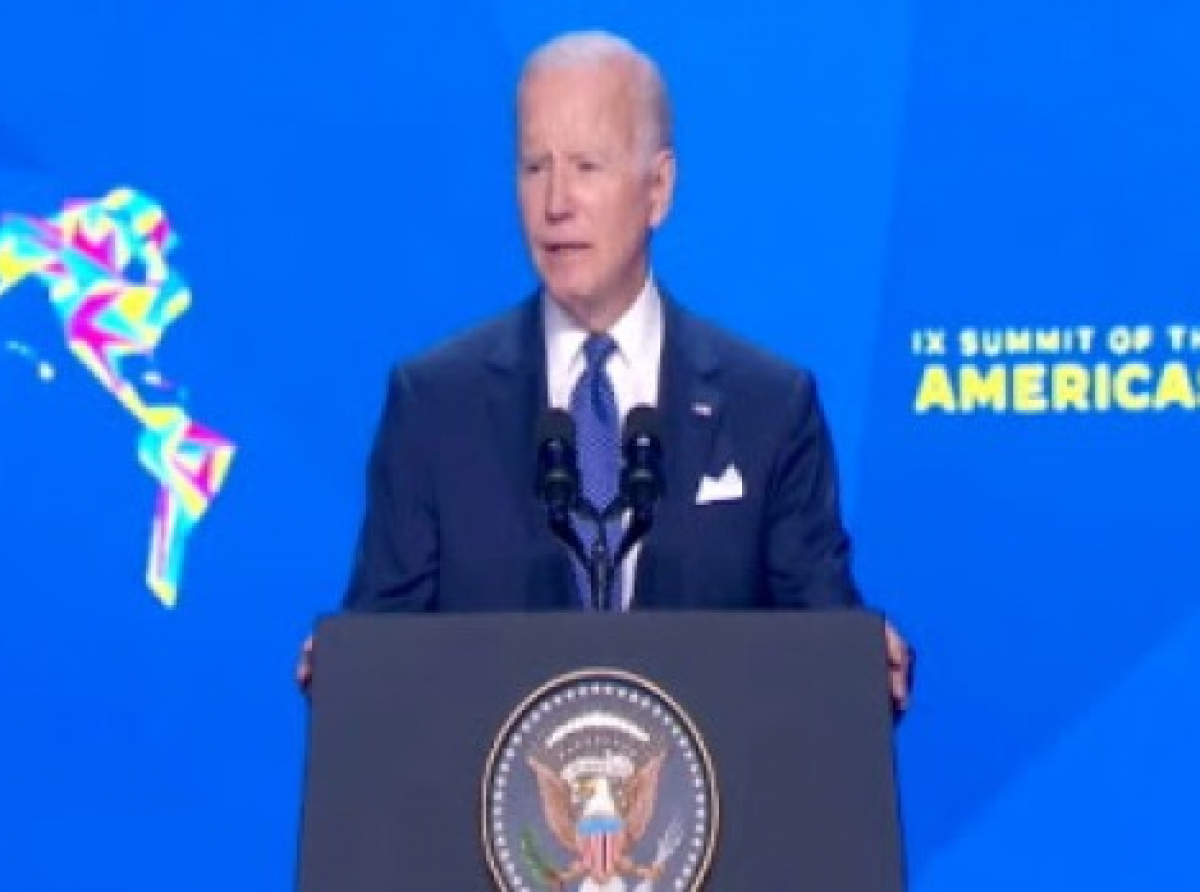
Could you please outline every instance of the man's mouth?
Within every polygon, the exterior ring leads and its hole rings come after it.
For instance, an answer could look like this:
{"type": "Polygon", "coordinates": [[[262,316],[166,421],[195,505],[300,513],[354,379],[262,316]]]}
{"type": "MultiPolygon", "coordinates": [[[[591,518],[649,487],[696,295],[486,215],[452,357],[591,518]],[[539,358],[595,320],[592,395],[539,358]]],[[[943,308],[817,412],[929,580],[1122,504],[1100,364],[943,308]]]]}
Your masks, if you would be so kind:
{"type": "Polygon", "coordinates": [[[591,247],[588,243],[580,241],[556,241],[544,243],[544,250],[551,256],[556,256],[561,257],[574,255],[591,247]]]}

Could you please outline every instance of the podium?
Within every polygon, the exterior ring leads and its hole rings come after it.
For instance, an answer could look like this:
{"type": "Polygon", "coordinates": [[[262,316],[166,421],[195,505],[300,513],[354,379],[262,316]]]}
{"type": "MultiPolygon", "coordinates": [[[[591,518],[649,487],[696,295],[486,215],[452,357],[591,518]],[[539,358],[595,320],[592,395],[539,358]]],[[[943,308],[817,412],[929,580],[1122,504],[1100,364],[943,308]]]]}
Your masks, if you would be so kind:
{"type": "Polygon", "coordinates": [[[576,613],[417,615],[340,614],[321,621],[315,639],[297,885],[300,892],[533,892],[544,889],[660,892],[700,889],[724,892],[889,892],[905,888],[882,619],[866,611],[697,613],[667,611],[611,615],[576,613]]]}

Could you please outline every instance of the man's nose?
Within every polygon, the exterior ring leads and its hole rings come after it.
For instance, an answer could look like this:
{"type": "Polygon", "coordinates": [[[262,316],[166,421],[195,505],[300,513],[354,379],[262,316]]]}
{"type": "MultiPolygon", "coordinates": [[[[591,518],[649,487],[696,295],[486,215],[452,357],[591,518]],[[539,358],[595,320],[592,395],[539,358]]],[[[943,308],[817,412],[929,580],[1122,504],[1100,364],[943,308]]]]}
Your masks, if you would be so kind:
{"type": "Polygon", "coordinates": [[[571,185],[567,175],[560,167],[553,170],[548,177],[547,184],[545,212],[548,221],[560,221],[570,217],[573,212],[574,206],[571,185]]]}

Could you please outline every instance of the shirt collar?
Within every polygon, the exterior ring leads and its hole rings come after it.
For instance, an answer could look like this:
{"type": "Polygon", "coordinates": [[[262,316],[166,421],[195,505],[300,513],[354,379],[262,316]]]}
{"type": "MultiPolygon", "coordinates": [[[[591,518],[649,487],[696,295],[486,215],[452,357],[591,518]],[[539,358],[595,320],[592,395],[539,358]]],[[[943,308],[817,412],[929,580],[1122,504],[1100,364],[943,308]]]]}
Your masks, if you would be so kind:
{"type": "MultiPolygon", "coordinates": [[[[608,332],[617,344],[617,356],[632,367],[652,357],[656,367],[662,341],[663,325],[663,311],[662,300],[652,275],[648,275],[644,285],[632,304],[608,332]]],[[[547,369],[551,380],[567,380],[573,368],[582,369],[582,347],[590,333],[543,291],[542,304],[547,356],[547,369]]]]}

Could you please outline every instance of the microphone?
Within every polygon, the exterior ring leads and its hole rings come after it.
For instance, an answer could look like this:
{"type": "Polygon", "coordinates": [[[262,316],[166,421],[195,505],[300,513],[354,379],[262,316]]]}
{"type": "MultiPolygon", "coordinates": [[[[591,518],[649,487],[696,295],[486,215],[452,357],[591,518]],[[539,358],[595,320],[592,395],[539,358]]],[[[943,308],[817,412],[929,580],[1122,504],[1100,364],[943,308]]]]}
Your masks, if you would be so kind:
{"type": "Polygon", "coordinates": [[[538,465],[536,479],[536,495],[545,502],[552,527],[560,521],[569,525],[570,513],[578,498],[579,490],[579,473],[577,459],[575,425],[569,413],[561,409],[548,409],[539,418],[537,434],[538,450],[538,465]]]}
{"type": "Polygon", "coordinates": [[[640,405],[633,408],[626,417],[622,449],[625,461],[621,481],[621,492],[627,503],[635,512],[651,510],[655,502],[663,495],[665,487],[660,419],[656,410],[649,406],[640,405]]]}
{"type": "Polygon", "coordinates": [[[571,519],[573,513],[578,512],[598,522],[597,512],[580,494],[580,477],[577,460],[575,425],[569,413],[561,409],[548,409],[540,416],[537,431],[538,452],[535,492],[545,504],[550,529],[588,571],[591,589],[591,602],[595,608],[600,605],[611,574],[609,562],[600,536],[597,540],[599,550],[589,554],[571,519]]]}
{"type": "Polygon", "coordinates": [[[616,555],[616,564],[620,563],[637,542],[648,532],[652,525],[654,504],[665,494],[665,479],[660,417],[654,408],[643,404],[633,408],[626,417],[622,448],[624,460],[620,483],[621,491],[620,504],[632,510],[631,520],[616,555]]]}

